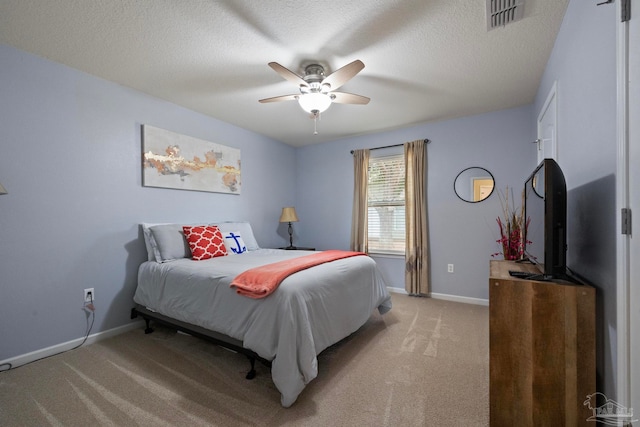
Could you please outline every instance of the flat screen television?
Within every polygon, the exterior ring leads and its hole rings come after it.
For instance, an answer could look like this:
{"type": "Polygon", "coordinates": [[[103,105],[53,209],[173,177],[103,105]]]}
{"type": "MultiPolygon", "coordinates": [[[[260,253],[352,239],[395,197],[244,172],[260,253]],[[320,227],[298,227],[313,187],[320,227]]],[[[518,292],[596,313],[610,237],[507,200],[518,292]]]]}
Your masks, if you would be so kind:
{"type": "Polygon", "coordinates": [[[523,208],[525,221],[529,219],[529,224],[523,237],[524,256],[532,262],[542,264],[542,280],[567,279],[566,254],[567,250],[566,239],[567,221],[566,204],[566,183],[563,172],[555,160],[547,158],[543,160],[526,180],[524,188],[524,204],[523,208]]]}

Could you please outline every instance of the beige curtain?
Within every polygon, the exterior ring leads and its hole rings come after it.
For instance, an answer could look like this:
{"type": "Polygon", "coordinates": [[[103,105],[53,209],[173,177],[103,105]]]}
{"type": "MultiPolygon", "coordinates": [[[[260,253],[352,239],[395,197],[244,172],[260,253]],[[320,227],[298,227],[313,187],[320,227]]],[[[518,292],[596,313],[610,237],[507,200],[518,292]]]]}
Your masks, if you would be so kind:
{"type": "Polygon", "coordinates": [[[368,252],[368,211],[367,192],[368,178],[369,156],[369,149],[361,149],[353,151],[354,167],[354,192],[352,218],[352,227],[351,232],[350,247],[352,251],[368,252]]]}
{"type": "Polygon", "coordinates": [[[426,199],[426,145],[424,140],[417,140],[404,144],[406,182],[405,183],[405,198],[406,216],[405,220],[406,234],[405,263],[405,290],[412,295],[429,295],[430,291],[428,269],[428,241],[426,199]]]}

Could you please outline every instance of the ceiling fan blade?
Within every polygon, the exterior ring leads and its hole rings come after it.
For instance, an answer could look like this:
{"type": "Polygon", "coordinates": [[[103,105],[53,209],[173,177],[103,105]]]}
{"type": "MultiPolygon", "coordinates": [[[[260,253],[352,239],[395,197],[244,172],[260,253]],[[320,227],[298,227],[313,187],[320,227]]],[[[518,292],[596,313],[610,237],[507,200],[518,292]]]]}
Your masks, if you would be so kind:
{"type": "Polygon", "coordinates": [[[285,67],[281,65],[276,62],[271,62],[267,64],[282,77],[287,80],[293,83],[297,86],[308,86],[307,82],[298,75],[285,67]]]}
{"type": "Polygon", "coordinates": [[[330,84],[330,92],[338,88],[344,84],[358,73],[364,68],[364,64],[361,60],[356,60],[335,71],[324,79],[321,85],[330,84]]]}
{"type": "Polygon", "coordinates": [[[332,96],[334,103],[351,104],[355,104],[364,105],[369,104],[370,98],[360,95],[343,92],[331,92],[330,95],[332,96]]]}
{"type": "Polygon", "coordinates": [[[299,95],[282,95],[284,96],[279,96],[267,98],[259,100],[260,103],[266,103],[275,102],[286,101],[297,100],[299,95]]]}

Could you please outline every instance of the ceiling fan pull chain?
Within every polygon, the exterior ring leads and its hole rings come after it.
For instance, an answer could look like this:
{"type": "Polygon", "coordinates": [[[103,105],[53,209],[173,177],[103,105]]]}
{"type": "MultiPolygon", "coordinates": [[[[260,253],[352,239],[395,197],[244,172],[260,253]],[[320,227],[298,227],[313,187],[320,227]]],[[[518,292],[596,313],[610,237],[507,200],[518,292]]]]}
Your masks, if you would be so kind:
{"type": "Polygon", "coordinates": [[[317,129],[317,124],[318,114],[316,111],[314,114],[314,135],[316,135],[318,134],[317,129]]]}

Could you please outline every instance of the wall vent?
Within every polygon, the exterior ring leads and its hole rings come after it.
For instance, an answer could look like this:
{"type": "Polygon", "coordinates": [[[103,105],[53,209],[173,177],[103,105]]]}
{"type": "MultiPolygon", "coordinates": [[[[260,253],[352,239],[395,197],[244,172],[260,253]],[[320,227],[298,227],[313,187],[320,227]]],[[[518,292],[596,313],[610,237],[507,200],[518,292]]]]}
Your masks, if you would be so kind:
{"type": "Polygon", "coordinates": [[[495,28],[507,26],[506,25],[519,20],[523,18],[524,14],[524,0],[486,0],[487,31],[495,28]]]}

